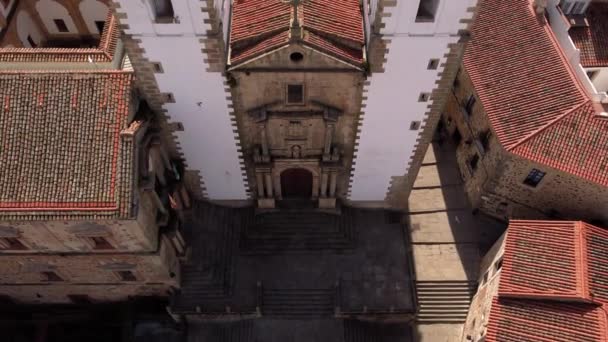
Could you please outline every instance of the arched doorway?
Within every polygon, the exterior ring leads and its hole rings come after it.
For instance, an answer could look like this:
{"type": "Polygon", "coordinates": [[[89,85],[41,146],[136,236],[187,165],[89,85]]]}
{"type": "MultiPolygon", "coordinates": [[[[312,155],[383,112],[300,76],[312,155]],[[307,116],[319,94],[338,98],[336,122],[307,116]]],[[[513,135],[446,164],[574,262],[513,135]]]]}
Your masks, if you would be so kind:
{"type": "Polygon", "coordinates": [[[283,198],[291,198],[308,199],[312,197],[313,175],[309,170],[301,168],[292,168],[284,171],[280,174],[281,186],[281,193],[283,198]]]}

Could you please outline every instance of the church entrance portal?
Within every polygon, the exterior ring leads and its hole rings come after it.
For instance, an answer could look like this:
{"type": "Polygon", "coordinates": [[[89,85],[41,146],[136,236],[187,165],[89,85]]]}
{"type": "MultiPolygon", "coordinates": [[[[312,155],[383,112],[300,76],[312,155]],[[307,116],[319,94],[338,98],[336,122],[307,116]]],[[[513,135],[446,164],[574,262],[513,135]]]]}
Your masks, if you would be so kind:
{"type": "Polygon", "coordinates": [[[313,175],[310,171],[302,168],[291,168],[282,172],[280,176],[282,197],[288,199],[310,199],[312,195],[313,175]]]}

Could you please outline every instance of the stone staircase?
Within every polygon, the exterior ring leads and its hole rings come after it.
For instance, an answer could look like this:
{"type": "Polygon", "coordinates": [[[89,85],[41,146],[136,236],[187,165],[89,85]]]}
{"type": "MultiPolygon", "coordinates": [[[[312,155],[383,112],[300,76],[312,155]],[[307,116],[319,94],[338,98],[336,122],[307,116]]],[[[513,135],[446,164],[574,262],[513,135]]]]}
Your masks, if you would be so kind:
{"type": "Polygon", "coordinates": [[[333,316],[335,311],[335,289],[268,289],[264,288],[262,292],[262,306],[261,304],[262,315],[273,318],[290,319],[319,318],[333,316]]]}
{"type": "Polygon", "coordinates": [[[350,209],[346,209],[339,215],[309,210],[283,210],[279,212],[267,213],[255,215],[247,225],[241,238],[240,245],[241,253],[247,255],[265,255],[287,253],[313,253],[326,251],[333,252],[343,252],[354,248],[356,243],[356,233],[350,209]]]}
{"type": "Polygon", "coordinates": [[[196,332],[192,334],[198,337],[195,341],[206,342],[251,342],[255,341],[253,328],[254,324],[253,320],[245,320],[237,322],[206,324],[193,328],[201,332],[196,332]]]}
{"type": "Polygon", "coordinates": [[[181,291],[173,300],[173,308],[178,310],[197,305],[205,306],[205,310],[217,311],[225,311],[225,303],[224,298],[231,295],[234,281],[234,272],[235,252],[238,248],[238,241],[243,219],[252,214],[252,210],[248,211],[241,209],[226,208],[199,201],[188,215],[187,221],[192,225],[191,229],[205,230],[194,234],[190,234],[192,239],[190,245],[195,246],[188,262],[182,266],[182,282],[181,291]]]}
{"type": "Polygon", "coordinates": [[[352,320],[344,320],[344,342],[408,342],[413,341],[411,334],[411,327],[408,323],[394,324],[386,324],[375,322],[371,322],[352,320]]]}
{"type": "Polygon", "coordinates": [[[466,319],[471,300],[476,291],[477,286],[476,282],[466,281],[415,281],[418,306],[417,322],[422,323],[463,323],[466,319]]]}

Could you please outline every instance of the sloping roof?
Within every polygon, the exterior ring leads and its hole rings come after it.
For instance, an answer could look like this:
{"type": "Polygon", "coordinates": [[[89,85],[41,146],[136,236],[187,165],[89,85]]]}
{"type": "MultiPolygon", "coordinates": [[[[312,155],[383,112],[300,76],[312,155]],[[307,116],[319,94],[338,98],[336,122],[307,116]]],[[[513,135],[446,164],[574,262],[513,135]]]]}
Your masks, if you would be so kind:
{"type": "MultiPolygon", "coordinates": [[[[365,42],[363,28],[363,19],[358,0],[303,0],[298,6],[298,16],[300,24],[304,30],[302,43],[315,49],[357,65],[363,63],[363,47],[365,42]]],[[[281,0],[236,0],[233,5],[230,33],[230,63],[237,64],[284,46],[290,44],[289,35],[291,22],[294,16],[292,4],[281,0]]]]}
{"type": "Polygon", "coordinates": [[[562,222],[552,221],[518,221],[512,220],[509,225],[506,238],[499,289],[499,294],[503,296],[545,297],[577,299],[584,299],[588,297],[588,290],[583,282],[586,278],[585,268],[581,246],[582,233],[577,222],[567,221],[562,222]]]}
{"type": "Polygon", "coordinates": [[[113,60],[116,50],[120,33],[117,20],[111,11],[109,11],[100,40],[99,45],[94,48],[0,48],[0,62],[18,63],[21,62],[52,62],[89,63],[89,58],[96,63],[108,63],[113,60]]]}
{"type": "Polygon", "coordinates": [[[513,296],[534,298],[567,299],[608,304],[608,230],[580,221],[535,221],[511,220],[507,232],[499,289],[499,296],[513,296]]]}
{"type": "Polygon", "coordinates": [[[499,142],[510,152],[608,187],[608,147],[605,143],[608,139],[608,120],[597,117],[591,101],[584,92],[563,54],[545,18],[536,16],[530,0],[480,0],[477,17],[472,28],[472,38],[467,47],[463,62],[499,142]]]}
{"type": "Polygon", "coordinates": [[[607,331],[607,321],[605,311],[600,307],[592,304],[574,303],[557,303],[529,300],[502,298],[494,298],[489,316],[486,338],[485,342],[513,342],[517,341],[552,342],[593,342],[606,341],[607,331]]]}
{"type": "Polygon", "coordinates": [[[502,265],[497,296],[493,300],[488,321],[486,341],[544,341],[549,342],[590,341],[608,341],[608,324],[606,311],[608,303],[608,230],[579,221],[529,221],[511,220],[506,235],[502,265]]]}
{"type": "Polygon", "coordinates": [[[608,67],[608,3],[595,1],[590,4],[586,12],[586,17],[589,23],[589,27],[574,27],[569,30],[569,34],[573,42],[580,52],[581,63],[583,67],[608,67]]]}
{"type": "Polygon", "coordinates": [[[122,182],[131,182],[132,158],[120,137],[121,131],[128,127],[128,117],[132,74],[118,71],[82,72],[38,72],[16,71],[0,73],[0,189],[0,218],[5,219],[15,215],[37,216],[70,215],[81,213],[119,213],[121,204],[122,182]]]}

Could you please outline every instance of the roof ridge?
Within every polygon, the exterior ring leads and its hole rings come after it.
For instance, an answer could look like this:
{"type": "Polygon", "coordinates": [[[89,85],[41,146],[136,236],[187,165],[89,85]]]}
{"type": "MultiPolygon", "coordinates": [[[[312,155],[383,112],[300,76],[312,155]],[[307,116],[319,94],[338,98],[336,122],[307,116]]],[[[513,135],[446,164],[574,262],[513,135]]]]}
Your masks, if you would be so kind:
{"type": "Polygon", "coordinates": [[[545,125],[532,132],[525,137],[514,143],[510,145],[505,147],[507,151],[512,151],[523,144],[561,120],[567,116],[585,105],[592,103],[591,99],[587,99],[587,101],[581,103],[568,110],[564,113],[559,115],[545,125]]]}
{"type": "Polygon", "coordinates": [[[592,300],[590,295],[590,291],[588,279],[588,269],[589,267],[587,259],[587,233],[585,225],[582,221],[576,221],[575,226],[577,241],[576,251],[577,253],[576,257],[577,275],[577,287],[581,286],[580,287],[580,293],[584,299],[592,300]]]}

